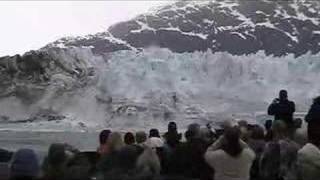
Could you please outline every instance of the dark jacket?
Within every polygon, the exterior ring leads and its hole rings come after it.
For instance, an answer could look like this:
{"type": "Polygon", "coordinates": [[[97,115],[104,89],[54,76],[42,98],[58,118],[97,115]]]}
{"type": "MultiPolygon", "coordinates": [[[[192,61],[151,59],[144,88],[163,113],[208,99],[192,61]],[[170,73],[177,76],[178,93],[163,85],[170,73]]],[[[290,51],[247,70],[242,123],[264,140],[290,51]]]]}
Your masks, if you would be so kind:
{"type": "Polygon", "coordinates": [[[212,176],[213,172],[209,165],[205,162],[204,155],[206,151],[207,147],[207,144],[200,139],[195,138],[189,141],[182,143],[179,144],[173,153],[172,157],[171,158],[169,166],[170,166],[170,174],[179,175],[180,175],[186,178],[196,178],[202,180],[212,179],[212,176]]]}
{"type": "Polygon", "coordinates": [[[295,105],[293,101],[285,100],[278,100],[277,103],[273,103],[269,106],[268,110],[268,114],[270,115],[274,115],[275,116],[275,120],[283,120],[288,126],[293,125],[293,114],[295,111],[295,105]]]}
{"type": "Polygon", "coordinates": [[[320,125],[320,104],[313,104],[308,112],[308,113],[305,118],[305,121],[309,123],[313,123],[318,122],[320,125]]]}
{"type": "Polygon", "coordinates": [[[309,138],[315,136],[315,137],[320,136],[320,104],[313,104],[310,109],[308,113],[305,118],[305,120],[308,124],[308,132],[309,138]]]}

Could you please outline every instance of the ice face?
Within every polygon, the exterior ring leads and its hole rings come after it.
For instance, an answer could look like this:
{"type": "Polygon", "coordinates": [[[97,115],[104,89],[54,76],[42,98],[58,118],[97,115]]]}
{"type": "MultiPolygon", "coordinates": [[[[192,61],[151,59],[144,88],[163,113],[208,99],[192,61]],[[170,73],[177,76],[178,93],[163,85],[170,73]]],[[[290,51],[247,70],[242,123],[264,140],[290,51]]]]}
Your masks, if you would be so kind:
{"type": "MultiPolygon", "coordinates": [[[[319,55],[308,54],[297,58],[291,55],[283,57],[276,57],[267,56],[262,52],[253,55],[241,56],[233,56],[227,53],[196,52],[192,53],[174,53],[166,49],[153,48],[146,49],[141,52],[129,51],[120,51],[101,57],[96,57],[88,50],[79,50],[74,52],[83,61],[75,63],[75,60],[66,54],[55,55],[64,61],[70,70],[95,68],[94,76],[81,78],[77,78],[56,72],[52,75],[51,84],[47,87],[45,95],[41,96],[40,100],[27,106],[20,104],[18,100],[13,98],[0,101],[0,113],[10,116],[34,112],[40,108],[51,109],[60,114],[66,115],[66,119],[61,122],[84,127],[102,128],[106,126],[121,129],[133,129],[157,127],[164,129],[169,120],[176,120],[181,127],[194,121],[202,124],[213,121],[218,121],[233,115],[246,115],[252,115],[256,112],[266,112],[267,105],[277,96],[279,89],[287,89],[289,93],[289,98],[295,101],[297,105],[297,111],[306,111],[311,103],[311,99],[318,95],[320,90],[319,77],[320,69],[319,55]],[[10,112],[10,107],[15,109],[10,112]]],[[[37,127],[37,123],[33,122],[33,127],[37,127]]]]}

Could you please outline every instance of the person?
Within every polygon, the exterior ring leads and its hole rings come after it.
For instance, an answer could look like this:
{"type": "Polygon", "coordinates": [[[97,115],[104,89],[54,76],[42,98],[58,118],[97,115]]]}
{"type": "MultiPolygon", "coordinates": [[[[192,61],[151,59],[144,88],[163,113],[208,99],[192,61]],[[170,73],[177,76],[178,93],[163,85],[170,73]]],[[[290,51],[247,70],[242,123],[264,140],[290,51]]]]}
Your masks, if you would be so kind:
{"type": "Polygon", "coordinates": [[[214,169],[214,179],[219,180],[249,180],[250,176],[250,169],[254,159],[255,159],[255,154],[240,138],[240,129],[236,126],[232,126],[234,127],[229,127],[225,129],[224,134],[213,144],[208,148],[205,154],[205,159],[208,164],[214,169]]]}
{"type": "Polygon", "coordinates": [[[11,164],[10,175],[10,180],[34,180],[38,178],[40,172],[40,168],[38,159],[34,151],[30,149],[20,149],[14,154],[13,159],[11,164]]]}
{"type": "Polygon", "coordinates": [[[112,164],[115,159],[114,156],[123,149],[125,145],[122,139],[122,137],[120,133],[118,132],[112,132],[109,136],[108,141],[107,139],[108,153],[103,155],[100,160],[97,164],[97,170],[100,172],[105,172],[109,169],[112,168],[112,164]]]}
{"type": "Polygon", "coordinates": [[[136,142],[138,146],[145,147],[146,145],[147,138],[147,134],[143,131],[139,131],[137,132],[136,133],[136,142]]]}
{"type": "Polygon", "coordinates": [[[108,153],[108,150],[107,141],[111,132],[110,130],[103,130],[99,135],[99,139],[100,145],[97,150],[97,152],[101,155],[108,153]]]}
{"type": "Polygon", "coordinates": [[[55,143],[51,145],[50,144],[47,157],[45,157],[42,167],[42,168],[44,175],[44,179],[49,180],[58,180],[63,178],[68,161],[72,158],[74,154],[78,153],[79,152],[69,145],[60,143],[55,143]]]}
{"type": "Polygon", "coordinates": [[[145,177],[144,178],[152,179],[152,177],[160,175],[161,167],[161,163],[159,157],[158,157],[156,148],[151,148],[151,147],[147,145],[147,135],[144,131],[140,131],[136,133],[136,139],[137,145],[135,146],[142,147],[143,149],[143,153],[138,157],[136,165],[136,170],[139,178],[145,177]]]}
{"type": "Polygon", "coordinates": [[[135,138],[133,133],[129,132],[127,132],[124,137],[124,141],[126,145],[131,145],[135,143],[135,138]]]}
{"type": "Polygon", "coordinates": [[[297,176],[296,161],[297,163],[297,154],[299,146],[288,137],[286,127],[286,123],[282,121],[275,121],[272,128],[273,132],[273,140],[267,143],[261,156],[260,163],[260,174],[259,176],[261,180],[277,180],[282,179],[295,180],[297,176]]]}
{"type": "Polygon", "coordinates": [[[153,149],[160,148],[162,148],[164,146],[164,142],[163,141],[160,137],[160,134],[158,129],[151,129],[149,132],[149,137],[146,143],[146,145],[153,149]]]}
{"type": "Polygon", "coordinates": [[[272,123],[273,125],[272,120],[266,120],[264,125],[265,127],[266,132],[265,135],[265,141],[268,142],[272,140],[273,139],[272,130],[272,123]]]}
{"type": "Polygon", "coordinates": [[[0,180],[8,180],[9,178],[10,172],[10,168],[9,163],[12,158],[13,154],[14,153],[5,149],[0,149],[0,180]]]}
{"type": "Polygon", "coordinates": [[[248,140],[248,144],[251,149],[255,152],[256,156],[256,157],[251,168],[250,173],[251,180],[258,180],[259,178],[259,173],[260,175],[259,165],[261,154],[263,153],[266,142],[265,141],[264,132],[263,128],[257,125],[256,125],[252,128],[250,137],[248,140]]]}
{"type": "Polygon", "coordinates": [[[308,138],[309,136],[309,143],[306,144],[303,148],[298,151],[298,165],[299,179],[304,180],[311,180],[320,179],[320,137],[318,133],[319,132],[309,131],[308,138]]]}
{"type": "Polygon", "coordinates": [[[242,141],[247,142],[249,138],[249,131],[248,126],[249,126],[247,121],[245,120],[241,120],[237,123],[239,124],[240,132],[240,136],[241,140],[244,140],[242,141]]]}
{"type": "Polygon", "coordinates": [[[108,140],[108,145],[110,150],[109,154],[103,156],[97,166],[100,174],[96,176],[102,176],[109,179],[117,179],[140,178],[142,179],[147,178],[156,174],[159,174],[160,170],[160,163],[155,153],[149,148],[147,150],[143,147],[133,144],[128,145],[124,145],[123,140],[122,142],[121,134],[117,132],[112,132],[108,140]]]}
{"type": "Polygon", "coordinates": [[[296,118],[298,119],[294,119],[294,130],[293,139],[299,146],[300,147],[302,148],[306,143],[307,145],[308,140],[307,129],[308,128],[302,127],[302,122],[304,121],[300,118],[296,118]]]}
{"type": "MultiPolygon", "coordinates": [[[[182,142],[178,144],[171,157],[169,165],[169,174],[176,176],[181,176],[185,178],[205,179],[210,178],[211,174],[211,169],[205,161],[204,157],[207,147],[207,139],[200,139],[205,136],[204,133],[202,137],[201,132],[200,125],[194,123],[189,125],[187,130],[185,134],[186,142],[182,142]]],[[[208,132],[209,135],[209,131],[208,132]]]]}
{"type": "Polygon", "coordinates": [[[182,136],[179,132],[178,134],[177,125],[175,122],[169,122],[168,127],[168,131],[164,134],[165,142],[167,146],[170,150],[174,149],[179,143],[182,137],[182,136]]]}
{"type": "Polygon", "coordinates": [[[285,122],[288,130],[289,132],[293,127],[293,115],[295,111],[295,103],[292,101],[288,100],[288,94],[286,90],[280,90],[279,94],[279,98],[274,99],[272,103],[268,108],[268,114],[274,116],[274,120],[281,120],[285,122]]]}
{"type": "MultiPolygon", "coordinates": [[[[312,105],[311,106],[305,118],[305,120],[308,124],[308,125],[307,129],[309,135],[310,134],[318,133],[318,136],[320,136],[320,96],[319,96],[315,98],[312,105]]],[[[315,137],[317,136],[313,136],[311,138],[315,137]]],[[[312,142],[312,139],[311,140],[312,142]]]]}

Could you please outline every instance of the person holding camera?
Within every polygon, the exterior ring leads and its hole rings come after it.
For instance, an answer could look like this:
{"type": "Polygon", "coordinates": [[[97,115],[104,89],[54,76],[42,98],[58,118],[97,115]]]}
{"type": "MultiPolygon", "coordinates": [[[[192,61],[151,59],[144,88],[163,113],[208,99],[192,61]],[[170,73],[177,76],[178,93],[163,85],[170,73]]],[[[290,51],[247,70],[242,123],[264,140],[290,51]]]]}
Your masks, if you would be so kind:
{"type": "Polygon", "coordinates": [[[279,93],[279,98],[274,99],[272,103],[269,107],[268,110],[268,114],[274,116],[274,120],[282,120],[286,125],[289,131],[289,135],[291,131],[290,130],[294,128],[293,113],[294,115],[295,109],[295,103],[292,101],[288,100],[288,94],[286,90],[281,90],[279,93]]]}

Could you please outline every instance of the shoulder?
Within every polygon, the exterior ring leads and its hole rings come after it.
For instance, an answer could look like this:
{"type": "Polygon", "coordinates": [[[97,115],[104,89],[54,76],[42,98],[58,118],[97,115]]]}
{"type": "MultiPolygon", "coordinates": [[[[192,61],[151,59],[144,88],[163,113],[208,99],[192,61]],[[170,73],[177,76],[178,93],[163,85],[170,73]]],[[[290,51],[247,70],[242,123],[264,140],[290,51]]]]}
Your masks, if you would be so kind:
{"type": "Polygon", "coordinates": [[[241,153],[243,153],[250,159],[254,159],[255,158],[255,154],[253,150],[250,148],[246,148],[242,150],[244,151],[241,153]]]}
{"type": "Polygon", "coordinates": [[[220,150],[211,151],[207,151],[205,154],[206,158],[215,159],[219,159],[217,158],[224,156],[222,155],[226,154],[224,151],[219,149],[220,150]]]}

